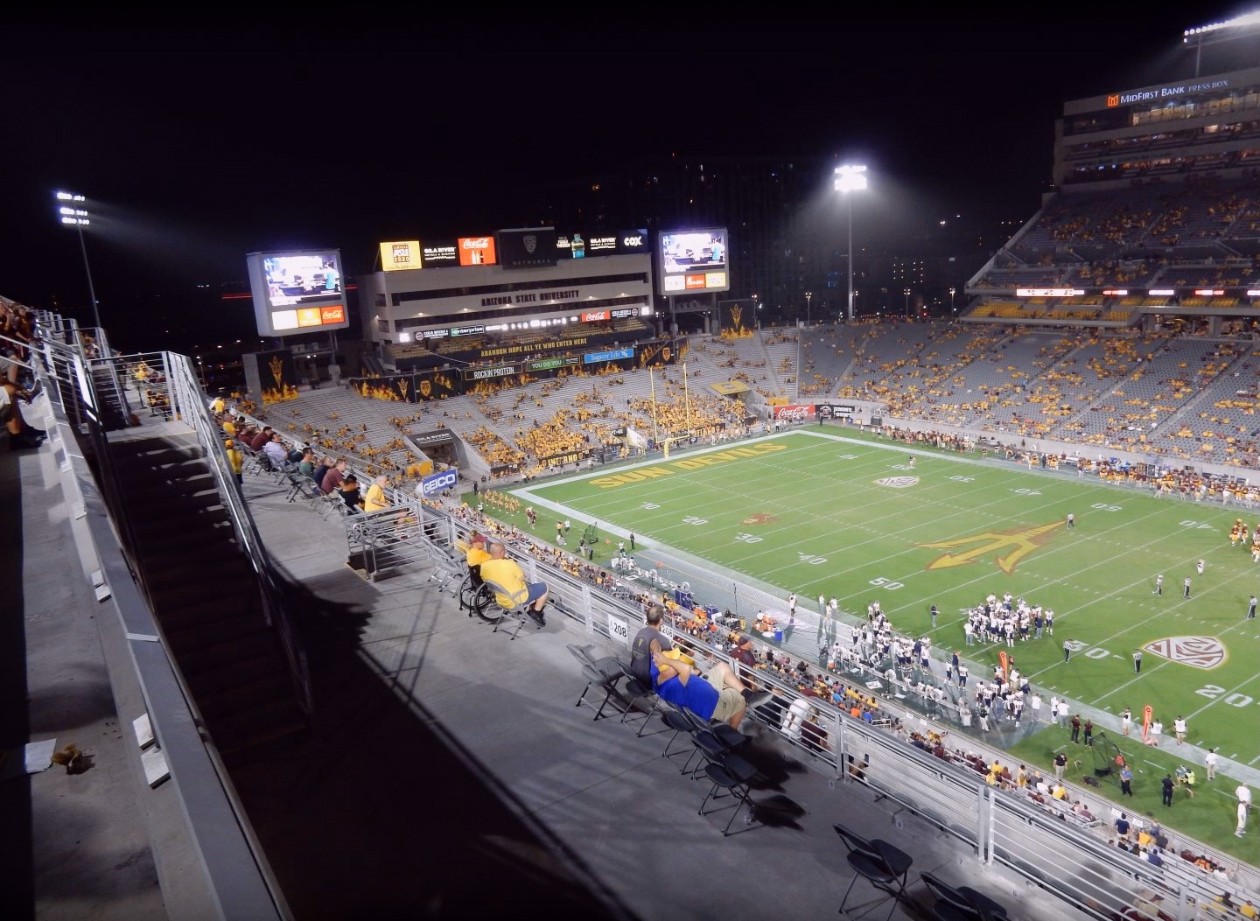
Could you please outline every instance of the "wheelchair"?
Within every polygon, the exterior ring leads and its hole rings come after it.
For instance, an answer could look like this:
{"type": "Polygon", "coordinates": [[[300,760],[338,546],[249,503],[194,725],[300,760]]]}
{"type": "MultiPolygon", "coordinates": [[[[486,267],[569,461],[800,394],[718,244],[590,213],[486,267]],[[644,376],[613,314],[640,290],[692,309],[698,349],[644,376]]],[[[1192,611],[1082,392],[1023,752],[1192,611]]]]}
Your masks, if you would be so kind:
{"type": "Polygon", "coordinates": [[[494,591],[482,581],[478,573],[470,570],[462,580],[457,594],[461,610],[465,610],[470,618],[475,615],[487,623],[496,624],[507,616],[507,612],[497,604],[494,591]]]}

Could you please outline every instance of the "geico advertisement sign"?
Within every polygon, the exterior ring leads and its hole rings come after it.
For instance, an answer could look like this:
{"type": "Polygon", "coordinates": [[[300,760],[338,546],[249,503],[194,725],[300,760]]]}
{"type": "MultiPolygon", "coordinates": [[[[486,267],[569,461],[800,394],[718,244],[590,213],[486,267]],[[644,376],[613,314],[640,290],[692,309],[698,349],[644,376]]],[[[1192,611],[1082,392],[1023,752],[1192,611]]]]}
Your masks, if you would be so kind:
{"type": "Polygon", "coordinates": [[[422,492],[425,497],[431,497],[456,486],[458,477],[457,470],[448,470],[428,476],[422,480],[422,492]]]}

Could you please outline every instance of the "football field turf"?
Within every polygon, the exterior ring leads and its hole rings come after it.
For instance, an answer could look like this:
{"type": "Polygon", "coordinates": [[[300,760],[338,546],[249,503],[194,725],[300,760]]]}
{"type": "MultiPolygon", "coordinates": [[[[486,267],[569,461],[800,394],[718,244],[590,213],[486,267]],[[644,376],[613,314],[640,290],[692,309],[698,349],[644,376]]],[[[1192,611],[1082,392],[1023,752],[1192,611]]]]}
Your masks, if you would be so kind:
{"type": "Polygon", "coordinates": [[[1115,715],[1129,706],[1139,733],[1144,706],[1165,724],[1164,750],[1175,749],[1171,725],[1179,714],[1189,723],[1188,741],[1254,768],[1260,761],[1260,620],[1247,619],[1248,597],[1260,587],[1260,569],[1247,546],[1231,546],[1228,531],[1237,516],[1251,529],[1260,523],[1260,511],[1184,501],[1061,472],[1031,470],[1013,463],[866,439],[848,430],[811,428],[655,461],[600,470],[514,492],[580,524],[595,522],[637,535],[640,562],[650,565],[653,548],[675,548],[743,578],[809,599],[836,597],[843,611],[861,615],[877,599],[898,633],[931,636],[935,650],[961,649],[964,656],[992,666],[1003,646],[964,646],[964,611],[1004,592],[1055,611],[1054,635],[1015,644],[1007,653],[1046,697],[1059,694],[1115,715]],[[1134,672],[1133,652],[1143,650],[1141,675],[1134,672]],[[941,612],[934,630],[928,612],[933,602],[941,612]],[[1163,595],[1154,594],[1156,574],[1163,574],[1163,595]],[[1184,578],[1191,578],[1190,599],[1183,598],[1184,578]],[[1064,662],[1063,642],[1071,641],[1071,658],[1064,662]]]}

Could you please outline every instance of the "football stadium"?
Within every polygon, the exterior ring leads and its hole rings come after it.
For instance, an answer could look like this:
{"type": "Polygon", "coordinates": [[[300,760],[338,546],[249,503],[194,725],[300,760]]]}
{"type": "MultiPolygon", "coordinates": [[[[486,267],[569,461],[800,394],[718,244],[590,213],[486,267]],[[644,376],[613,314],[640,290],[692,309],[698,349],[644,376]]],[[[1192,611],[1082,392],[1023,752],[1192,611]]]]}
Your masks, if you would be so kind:
{"type": "Polygon", "coordinates": [[[1055,147],[1056,193],[969,280],[956,316],[851,314],[766,327],[727,294],[740,267],[719,225],[575,235],[548,226],[429,241],[383,241],[376,271],[348,282],[336,250],[248,254],[257,327],[276,347],[243,356],[244,383],[209,393],[194,359],[176,352],[118,353],[103,328],[6,300],[6,495],[22,526],[8,553],[23,622],[10,627],[10,722],[24,731],[7,758],[7,802],[30,847],[8,876],[39,915],[58,916],[59,889],[132,918],[483,917],[529,899],[564,918],[763,917],[785,908],[810,917],[1116,919],[1254,918],[1259,901],[1260,677],[1260,182],[1260,68],[1067,102],[1055,147]],[[672,698],[664,670],[714,688],[713,719],[672,698]],[[678,657],[657,656],[646,684],[632,666],[636,640],[653,623],[678,657]],[[704,328],[681,331],[682,293],[702,298],[704,328]],[[357,361],[342,368],[335,336],[363,333],[357,361]],[[480,573],[511,559],[521,591],[480,573]],[[678,871],[679,849],[718,879],[678,871]]]}

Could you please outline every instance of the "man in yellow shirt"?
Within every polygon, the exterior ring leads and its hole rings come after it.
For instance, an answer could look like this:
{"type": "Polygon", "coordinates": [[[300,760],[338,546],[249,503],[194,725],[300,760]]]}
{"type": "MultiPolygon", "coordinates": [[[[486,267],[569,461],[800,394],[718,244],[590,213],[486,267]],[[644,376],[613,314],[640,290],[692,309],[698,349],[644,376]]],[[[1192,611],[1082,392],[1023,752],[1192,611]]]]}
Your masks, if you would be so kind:
{"type": "Polygon", "coordinates": [[[548,586],[544,582],[528,583],[524,572],[518,563],[506,557],[506,548],[503,543],[497,541],[490,544],[488,558],[479,565],[482,580],[495,583],[503,592],[495,594],[499,605],[505,608],[527,605],[527,612],[539,627],[545,626],[544,608],[548,599],[548,586]]]}
{"type": "Polygon", "coordinates": [[[474,584],[481,585],[480,566],[491,557],[486,550],[486,539],[483,535],[475,533],[471,537],[466,555],[466,563],[473,578],[474,584]]]}
{"type": "Polygon", "coordinates": [[[374,479],[367,491],[364,501],[364,512],[372,512],[389,507],[390,503],[385,493],[384,489],[388,481],[386,476],[380,475],[374,479]]]}
{"type": "Polygon", "coordinates": [[[236,447],[235,442],[231,439],[227,439],[224,443],[226,455],[238,485],[243,485],[243,456],[240,450],[236,447]]]}

